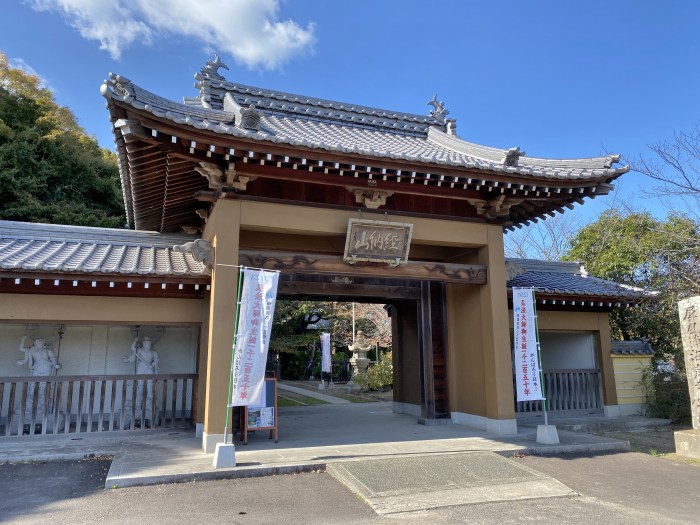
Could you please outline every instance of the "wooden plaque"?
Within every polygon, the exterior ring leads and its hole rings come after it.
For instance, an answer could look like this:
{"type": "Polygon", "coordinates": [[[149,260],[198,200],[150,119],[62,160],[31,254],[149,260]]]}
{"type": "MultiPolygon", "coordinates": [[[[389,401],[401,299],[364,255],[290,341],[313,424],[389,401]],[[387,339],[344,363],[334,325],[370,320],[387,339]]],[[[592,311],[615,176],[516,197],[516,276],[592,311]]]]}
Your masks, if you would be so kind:
{"type": "Polygon", "coordinates": [[[344,256],[345,261],[351,264],[358,262],[382,262],[396,266],[407,261],[412,237],[412,224],[356,219],[349,219],[344,256]]]}

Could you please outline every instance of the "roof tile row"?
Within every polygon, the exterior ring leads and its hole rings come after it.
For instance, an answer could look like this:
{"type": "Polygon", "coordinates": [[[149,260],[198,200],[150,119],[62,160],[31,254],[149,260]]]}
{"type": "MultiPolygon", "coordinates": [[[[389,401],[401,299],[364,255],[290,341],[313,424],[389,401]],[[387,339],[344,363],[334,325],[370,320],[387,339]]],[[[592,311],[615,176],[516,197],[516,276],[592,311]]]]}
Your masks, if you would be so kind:
{"type": "MultiPolygon", "coordinates": [[[[127,274],[163,276],[203,276],[208,274],[208,269],[201,263],[194,260],[191,254],[175,252],[172,247],[194,240],[193,236],[113,229],[0,221],[0,269],[14,271],[40,271],[60,273],[88,273],[123,275],[127,274]]],[[[508,259],[509,266],[514,267],[513,277],[508,282],[508,287],[520,286],[533,287],[539,293],[581,297],[605,297],[631,300],[654,295],[653,293],[589,276],[579,263],[508,259]]]]}
{"type": "Polygon", "coordinates": [[[337,152],[362,154],[369,157],[398,159],[443,166],[473,168],[500,173],[536,176],[560,180],[571,179],[600,179],[614,177],[628,171],[628,167],[611,167],[618,159],[613,156],[597,158],[564,160],[520,157],[518,166],[505,166],[503,160],[507,150],[469,143],[443,131],[444,118],[406,114],[266,90],[225,82],[216,84],[234,95],[236,103],[243,107],[255,101],[261,114],[260,132],[239,127],[234,113],[226,111],[170,101],[139,87],[122,77],[111,74],[100,90],[108,100],[118,100],[159,117],[171,120],[176,123],[221,134],[337,152]],[[252,99],[251,94],[262,98],[252,99]]]}

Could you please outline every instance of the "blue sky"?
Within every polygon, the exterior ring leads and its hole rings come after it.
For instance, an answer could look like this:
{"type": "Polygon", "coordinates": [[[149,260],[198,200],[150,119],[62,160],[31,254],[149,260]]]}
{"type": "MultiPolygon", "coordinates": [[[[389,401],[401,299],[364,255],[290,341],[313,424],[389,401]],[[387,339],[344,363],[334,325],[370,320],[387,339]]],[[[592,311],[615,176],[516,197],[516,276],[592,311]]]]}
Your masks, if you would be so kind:
{"type": "MultiPolygon", "coordinates": [[[[216,49],[230,69],[223,74],[229,80],[291,92],[422,114],[431,109],[425,104],[436,93],[457,120],[459,135],[466,140],[503,148],[519,146],[532,156],[583,157],[615,152],[631,158],[648,153],[648,145],[694,127],[699,117],[700,2],[681,0],[532,1],[316,0],[113,0],[12,0],[4,2],[0,28],[0,48],[14,63],[34,69],[55,92],[58,101],[74,110],[82,126],[104,146],[113,147],[109,122],[98,88],[109,71],[124,75],[142,87],[174,100],[196,95],[193,76],[216,49]]],[[[645,208],[656,210],[654,201],[641,198],[640,188],[649,188],[651,182],[632,172],[619,181],[617,194],[645,208]]],[[[592,216],[609,205],[610,196],[586,204],[581,210],[592,216]]]]}

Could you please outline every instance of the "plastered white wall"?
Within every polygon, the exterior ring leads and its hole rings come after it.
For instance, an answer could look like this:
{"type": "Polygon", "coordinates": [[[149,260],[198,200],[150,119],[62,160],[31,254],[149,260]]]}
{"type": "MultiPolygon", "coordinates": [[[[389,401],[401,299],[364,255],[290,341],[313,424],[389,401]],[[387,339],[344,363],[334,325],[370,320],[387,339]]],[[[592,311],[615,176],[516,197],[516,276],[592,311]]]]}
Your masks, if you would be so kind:
{"type": "MultiPolygon", "coordinates": [[[[65,325],[65,332],[61,342],[54,341],[53,348],[62,366],[57,375],[110,375],[134,373],[134,363],[123,363],[123,358],[130,356],[130,349],[133,338],[130,326],[86,325],[65,325]]],[[[160,373],[195,373],[196,365],[198,336],[196,327],[187,326],[181,327],[167,326],[161,340],[154,347],[160,357],[160,373]]],[[[25,355],[18,350],[22,335],[26,332],[26,325],[0,323],[0,376],[27,376],[29,372],[27,365],[19,366],[16,361],[25,355]]],[[[46,340],[57,336],[56,325],[40,325],[39,332],[46,340]]],[[[32,340],[28,339],[25,345],[29,346],[32,340]]]]}
{"type": "MultiPolygon", "coordinates": [[[[53,348],[62,367],[57,372],[57,376],[90,375],[125,375],[134,373],[134,363],[125,363],[124,358],[130,355],[133,338],[130,325],[65,325],[63,338],[59,341],[57,337],[58,324],[40,324],[38,330],[38,335],[48,341],[54,338],[53,348]]],[[[198,328],[193,326],[167,326],[163,335],[154,348],[159,354],[161,374],[188,373],[196,373],[198,337],[198,328]]],[[[29,329],[26,324],[0,323],[0,376],[5,377],[28,376],[30,373],[27,365],[18,366],[17,361],[25,357],[19,350],[21,338],[29,329]]],[[[9,395],[4,395],[1,412],[4,416],[8,411],[9,395]]],[[[24,346],[30,346],[33,341],[29,337],[24,346]]],[[[116,408],[121,407],[120,399],[116,399],[116,408]]],[[[181,406],[179,394],[176,405],[181,406]]],[[[77,403],[77,391],[73,397],[77,403]]],[[[110,403],[108,399],[106,404],[109,409],[110,403]]],[[[168,407],[172,397],[168,399],[168,407]]]]}
{"type": "Polygon", "coordinates": [[[540,341],[542,357],[542,366],[545,371],[561,369],[588,369],[597,368],[595,356],[595,342],[593,333],[578,333],[544,332],[540,331],[540,341]]]}

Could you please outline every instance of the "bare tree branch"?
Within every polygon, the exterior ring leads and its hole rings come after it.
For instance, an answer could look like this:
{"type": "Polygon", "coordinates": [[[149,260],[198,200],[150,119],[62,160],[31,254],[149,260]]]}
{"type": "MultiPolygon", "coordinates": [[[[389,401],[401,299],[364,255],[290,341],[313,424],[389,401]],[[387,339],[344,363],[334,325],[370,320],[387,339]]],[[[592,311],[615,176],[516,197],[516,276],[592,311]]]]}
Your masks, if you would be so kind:
{"type": "Polygon", "coordinates": [[[632,169],[661,183],[654,191],[658,195],[693,197],[695,199],[700,199],[700,124],[696,126],[691,132],[678,132],[674,134],[673,140],[659,142],[649,146],[656,160],[641,156],[632,163],[632,169]]]}

